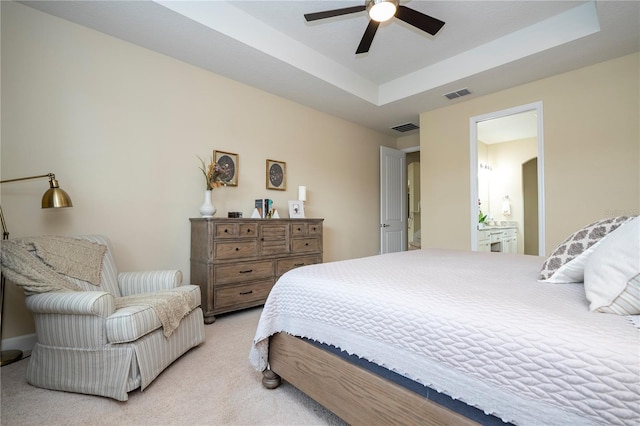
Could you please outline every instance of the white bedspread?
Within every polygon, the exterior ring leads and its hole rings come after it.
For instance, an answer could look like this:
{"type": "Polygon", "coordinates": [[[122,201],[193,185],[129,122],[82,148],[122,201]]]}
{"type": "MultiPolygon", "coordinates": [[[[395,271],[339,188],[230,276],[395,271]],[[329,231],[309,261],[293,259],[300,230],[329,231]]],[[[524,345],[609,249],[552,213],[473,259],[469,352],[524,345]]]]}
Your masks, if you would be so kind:
{"type": "Polygon", "coordinates": [[[268,337],[277,332],[285,332],[336,346],[516,424],[527,425],[640,424],[640,333],[628,317],[589,312],[582,284],[550,284],[536,281],[543,257],[427,249],[309,266],[289,271],[275,285],[265,305],[256,333],[249,359],[257,370],[266,369],[268,361],[268,337]]]}

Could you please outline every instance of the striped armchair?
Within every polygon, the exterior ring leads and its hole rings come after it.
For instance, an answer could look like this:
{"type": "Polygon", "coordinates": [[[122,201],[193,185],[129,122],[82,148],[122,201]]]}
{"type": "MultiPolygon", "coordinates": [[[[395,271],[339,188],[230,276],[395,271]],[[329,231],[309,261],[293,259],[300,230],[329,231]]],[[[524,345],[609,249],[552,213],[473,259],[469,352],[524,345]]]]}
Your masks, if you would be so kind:
{"type": "Polygon", "coordinates": [[[102,236],[82,236],[81,238],[108,246],[104,256],[99,287],[82,280],[65,277],[84,290],[75,292],[53,292],[30,295],[26,299],[26,305],[34,314],[37,338],[27,369],[27,381],[34,386],[50,389],[105,396],[126,402],[129,392],[138,388],[144,389],[169,365],[186,352],[204,341],[204,327],[199,286],[181,285],[182,275],[179,270],[165,271],[117,273],[108,239],[102,236]],[[141,293],[155,292],[169,289],[179,293],[189,311],[168,337],[155,310],[144,304],[115,308],[121,297],[141,293]]]}

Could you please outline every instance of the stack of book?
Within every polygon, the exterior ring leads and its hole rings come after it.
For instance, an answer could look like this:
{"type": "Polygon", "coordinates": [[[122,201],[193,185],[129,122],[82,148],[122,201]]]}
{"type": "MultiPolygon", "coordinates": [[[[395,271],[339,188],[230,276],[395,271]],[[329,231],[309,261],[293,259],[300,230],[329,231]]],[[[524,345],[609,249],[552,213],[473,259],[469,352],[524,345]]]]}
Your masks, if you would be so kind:
{"type": "Polygon", "coordinates": [[[261,218],[271,218],[273,211],[273,200],[269,199],[255,199],[255,208],[258,212],[261,218]]]}

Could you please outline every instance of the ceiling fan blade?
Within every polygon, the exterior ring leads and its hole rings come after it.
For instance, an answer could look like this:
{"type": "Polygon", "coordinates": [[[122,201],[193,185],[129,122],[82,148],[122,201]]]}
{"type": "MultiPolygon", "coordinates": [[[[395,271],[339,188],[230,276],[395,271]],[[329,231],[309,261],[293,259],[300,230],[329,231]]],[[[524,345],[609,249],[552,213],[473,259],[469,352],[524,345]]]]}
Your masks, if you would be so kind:
{"type": "Polygon", "coordinates": [[[364,53],[368,52],[378,27],[380,23],[374,20],[370,20],[365,32],[357,49],[356,54],[364,53]]]}
{"type": "Polygon", "coordinates": [[[445,24],[445,22],[404,6],[400,5],[397,10],[395,16],[405,22],[434,36],[445,24]]]}
{"type": "Polygon", "coordinates": [[[313,13],[303,14],[307,22],[343,15],[347,14],[354,13],[366,10],[366,6],[362,5],[363,6],[357,6],[325,11],[313,13]]]}

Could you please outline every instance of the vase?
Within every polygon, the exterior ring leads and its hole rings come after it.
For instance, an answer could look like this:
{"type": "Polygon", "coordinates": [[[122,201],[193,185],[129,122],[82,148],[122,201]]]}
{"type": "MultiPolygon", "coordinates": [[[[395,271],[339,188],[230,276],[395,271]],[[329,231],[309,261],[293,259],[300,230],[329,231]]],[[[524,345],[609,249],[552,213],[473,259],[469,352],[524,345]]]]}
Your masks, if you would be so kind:
{"type": "Polygon", "coordinates": [[[204,194],[204,201],[199,210],[201,214],[201,216],[206,218],[209,217],[213,217],[217,209],[215,207],[212,203],[211,195],[212,191],[207,189],[204,194]]]}

